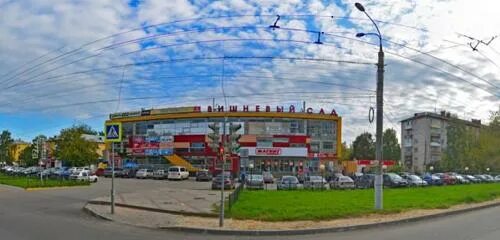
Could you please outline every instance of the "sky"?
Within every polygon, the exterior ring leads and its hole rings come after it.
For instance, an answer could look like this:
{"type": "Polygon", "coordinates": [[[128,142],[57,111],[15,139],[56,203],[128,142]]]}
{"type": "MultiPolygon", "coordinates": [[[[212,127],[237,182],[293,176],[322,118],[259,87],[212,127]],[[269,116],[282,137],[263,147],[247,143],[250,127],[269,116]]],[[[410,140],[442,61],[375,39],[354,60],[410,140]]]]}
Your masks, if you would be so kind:
{"type": "MultiPolygon", "coordinates": [[[[356,38],[356,32],[375,33],[375,28],[364,13],[354,8],[354,1],[251,0],[199,1],[178,0],[88,1],[18,1],[0,0],[0,114],[0,130],[8,129],[14,137],[29,141],[39,134],[54,136],[63,128],[84,123],[100,131],[109,113],[150,108],[211,105],[214,98],[217,104],[241,105],[300,106],[305,100],[307,107],[333,109],[343,118],[342,140],[349,142],[363,132],[375,133],[375,124],[368,121],[369,107],[375,108],[376,70],[378,38],[372,35],[356,38]]],[[[499,2],[494,0],[471,1],[467,0],[390,0],[380,1],[360,1],[381,30],[385,55],[384,96],[384,128],[394,128],[400,133],[400,121],[418,112],[438,112],[445,110],[465,119],[480,119],[486,124],[491,112],[500,108],[500,38],[495,38],[500,32],[499,2]]]]}

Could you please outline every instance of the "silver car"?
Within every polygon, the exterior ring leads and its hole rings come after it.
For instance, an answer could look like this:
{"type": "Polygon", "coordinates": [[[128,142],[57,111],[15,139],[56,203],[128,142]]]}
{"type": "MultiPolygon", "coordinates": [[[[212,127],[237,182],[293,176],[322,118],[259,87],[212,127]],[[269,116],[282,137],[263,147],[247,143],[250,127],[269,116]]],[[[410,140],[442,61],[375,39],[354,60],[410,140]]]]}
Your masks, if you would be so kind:
{"type": "Polygon", "coordinates": [[[321,176],[307,176],[305,179],[304,184],[304,188],[307,189],[323,189],[327,188],[325,186],[327,183],[325,179],[321,176]]]}
{"type": "Polygon", "coordinates": [[[277,187],[278,190],[288,190],[297,189],[298,187],[299,181],[297,177],[293,176],[282,176],[279,181],[277,187]]]}
{"type": "Polygon", "coordinates": [[[264,182],[263,175],[257,174],[252,174],[248,175],[245,181],[246,188],[251,189],[263,189],[264,187],[264,182]]]}
{"type": "Polygon", "coordinates": [[[330,188],[333,189],[354,189],[355,187],[354,181],[349,177],[347,176],[340,176],[335,178],[334,179],[334,180],[330,182],[330,188]]]}

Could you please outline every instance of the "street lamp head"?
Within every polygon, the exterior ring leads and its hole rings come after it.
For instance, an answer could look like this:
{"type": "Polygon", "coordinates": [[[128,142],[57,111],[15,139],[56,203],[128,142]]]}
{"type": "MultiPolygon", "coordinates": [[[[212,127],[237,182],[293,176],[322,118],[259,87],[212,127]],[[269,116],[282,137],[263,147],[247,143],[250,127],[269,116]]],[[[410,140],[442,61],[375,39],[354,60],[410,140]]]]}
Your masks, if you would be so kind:
{"type": "Polygon", "coordinates": [[[250,163],[249,166],[250,169],[253,169],[254,168],[254,164],[250,163]]]}
{"type": "Polygon", "coordinates": [[[364,7],[361,3],[357,2],[356,1],[355,6],[359,11],[364,12],[365,12],[365,8],[364,7]]]}
{"type": "Polygon", "coordinates": [[[435,169],[433,168],[435,167],[431,166],[428,168],[432,171],[435,169]]]}
{"type": "Polygon", "coordinates": [[[465,167],[465,171],[468,171],[470,169],[467,167],[465,167]]]}
{"type": "Polygon", "coordinates": [[[486,172],[487,170],[489,173],[490,169],[491,168],[486,168],[486,172]]]}
{"type": "Polygon", "coordinates": [[[357,37],[359,38],[364,36],[367,34],[363,33],[357,33],[356,36],[357,37]]]}

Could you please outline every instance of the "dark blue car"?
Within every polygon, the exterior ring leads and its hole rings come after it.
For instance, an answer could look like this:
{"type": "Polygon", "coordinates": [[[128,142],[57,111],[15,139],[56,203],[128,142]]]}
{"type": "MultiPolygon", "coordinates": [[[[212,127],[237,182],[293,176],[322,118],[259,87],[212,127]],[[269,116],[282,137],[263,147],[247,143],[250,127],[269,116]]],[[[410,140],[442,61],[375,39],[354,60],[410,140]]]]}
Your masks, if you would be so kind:
{"type": "Polygon", "coordinates": [[[425,181],[430,185],[443,185],[443,182],[441,178],[440,177],[428,174],[424,176],[423,179],[425,181]]]}

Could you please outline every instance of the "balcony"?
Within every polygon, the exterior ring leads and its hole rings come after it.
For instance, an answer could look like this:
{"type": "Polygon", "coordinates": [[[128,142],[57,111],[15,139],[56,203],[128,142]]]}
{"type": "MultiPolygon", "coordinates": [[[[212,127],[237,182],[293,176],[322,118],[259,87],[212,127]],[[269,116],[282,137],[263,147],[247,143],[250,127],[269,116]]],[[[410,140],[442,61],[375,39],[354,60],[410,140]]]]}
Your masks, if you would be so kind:
{"type": "Polygon", "coordinates": [[[407,140],[403,142],[403,146],[406,147],[412,147],[412,141],[411,140],[407,140]]]}

